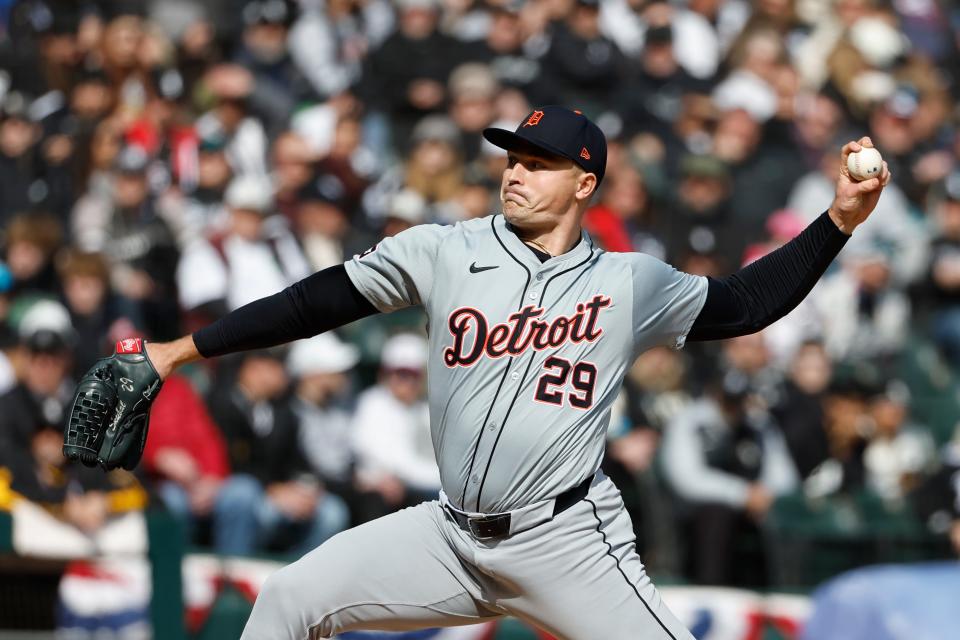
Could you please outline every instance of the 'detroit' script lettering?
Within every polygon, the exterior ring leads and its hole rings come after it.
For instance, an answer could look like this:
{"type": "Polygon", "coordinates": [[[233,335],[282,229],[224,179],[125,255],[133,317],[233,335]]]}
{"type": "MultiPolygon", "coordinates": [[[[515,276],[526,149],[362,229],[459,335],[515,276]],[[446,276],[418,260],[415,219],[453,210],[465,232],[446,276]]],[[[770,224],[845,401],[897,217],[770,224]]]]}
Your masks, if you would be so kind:
{"type": "Polygon", "coordinates": [[[598,322],[600,310],[611,305],[611,298],[596,294],[589,302],[576,303],[576,312],[569,316],[561,315],[550,321],[540,320],[545,309],[531,305],[526,306],[508,317],[507,322],[490,325],[481,311],[470,307],[461,307],[450,313],[447,324],[454,343],[443,351],[444,362],[449,367],[463,366],[468,367],[475,363],[484,355],[490,358],[498,358],[507,355],[516,356],[528,349],[540,350],[559,347],[567,342],[575,344],[585,341],[592,342],[601,336],[603,331],[598,322]]]}

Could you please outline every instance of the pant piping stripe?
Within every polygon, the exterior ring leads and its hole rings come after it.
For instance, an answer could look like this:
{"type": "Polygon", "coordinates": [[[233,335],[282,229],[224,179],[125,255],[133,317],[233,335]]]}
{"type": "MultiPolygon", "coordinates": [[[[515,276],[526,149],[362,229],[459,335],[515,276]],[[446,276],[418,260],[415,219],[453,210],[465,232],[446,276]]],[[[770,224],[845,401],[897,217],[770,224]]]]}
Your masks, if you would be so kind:
{"type": "Polygon", "coordinates": [[[423,609],[437,612],[454,618],[461,619],[473,620],[475,624],[481,624],[491,620],[498,616],[478,617],[463,614],[438,606],[455,598],[465,595],[469,596],[469,592],[464,592],[439,600],[425,603],[413,602],[361,601],[357,601],[343,605],[325,613],[320,619],[308,626],[308,634],[316,630],[331,616],[353,608],[365,606],[399,606],[423,609]]]}
{"type": "Polygon", "coordinates": [[[612,545],[607,541],[605,532],[601,530],[602,521],[598,514],[597,506],[590,498],[585,499],[592,507],[594,516],[597,521],[596,531],[601,534],[603,543],[608,547],[607,554],[615,561],[617,569],[627,583],[633,590],[643,605],[658,623],[671,640],[677,640],[675,637],[640,594],[638,589],[630,580],[621,567],[619,559],[614,555],[612,545]]]}

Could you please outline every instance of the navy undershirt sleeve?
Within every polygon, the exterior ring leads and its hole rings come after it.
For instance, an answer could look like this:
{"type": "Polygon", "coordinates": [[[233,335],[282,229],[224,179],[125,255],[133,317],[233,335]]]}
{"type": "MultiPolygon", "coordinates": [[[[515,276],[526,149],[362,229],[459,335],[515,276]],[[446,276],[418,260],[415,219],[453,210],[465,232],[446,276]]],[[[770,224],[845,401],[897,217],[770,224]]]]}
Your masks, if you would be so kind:
{"type": "Polygon", "coordinates": [[[705,303],[688,336],[687,341],[700,341],[724,339],[757,332],[789,313],[807,295],[849,238],[837,226],[825,212],[795,238],[783,246],[728,276],[717,279],[708,277],[708,291],[705,303]]]}
{"type": "Polygon", "coordinates": [[[239,308],[193,334],[194,343],[203,357],[212,357],[240,351],[269,347],[308,337],[333,329],[378,312],[376,308],[360,293],[350,279],[342,264],[315,273],[274,295],[260,299],[239,308]]]}

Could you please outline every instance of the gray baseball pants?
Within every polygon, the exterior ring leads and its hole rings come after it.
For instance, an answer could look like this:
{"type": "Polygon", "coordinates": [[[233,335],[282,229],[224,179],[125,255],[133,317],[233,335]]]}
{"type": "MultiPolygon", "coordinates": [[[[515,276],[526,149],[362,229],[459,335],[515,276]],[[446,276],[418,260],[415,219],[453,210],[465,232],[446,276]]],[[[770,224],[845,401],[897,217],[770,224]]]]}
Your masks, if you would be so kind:
{"type": "Polygon", "coordinates": [[[610,479],[598,473],[586,497],[548,522],[500,540],[478,541],[458,526],[436,500],[394,513],[337,535],[296,562],[274,573],[263,586],[241,640],[315,640],[351,630],[406,630],[477,623],[510,614],[544,630],[561,640],[694,640],[664,604],[636,554],[631,523],[618,491],[610,479]]]}

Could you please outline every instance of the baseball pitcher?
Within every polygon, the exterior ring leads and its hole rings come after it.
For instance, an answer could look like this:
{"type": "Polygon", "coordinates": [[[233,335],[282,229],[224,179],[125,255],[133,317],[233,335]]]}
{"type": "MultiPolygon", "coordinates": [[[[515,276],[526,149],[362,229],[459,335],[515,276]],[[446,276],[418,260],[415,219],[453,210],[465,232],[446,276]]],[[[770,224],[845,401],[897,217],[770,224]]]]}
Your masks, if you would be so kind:
{"type": "Polygon", "coordinates": [[[175,367],[193,360],[305,338],[375,313],[421,304],[429,316],[429,398],[433,444],[444,487],[436,499],[345,531],[269,578],[259,596],[242,637],[246,640],[305,640],[361,629],[400,630],[470,624],[510,614],[566,640],[691,640],[692,636],[665,606],[635,549],[631,523],[616,486],[599,471],[611,405],[628,368],[639,353],[658,344],[681,348],[685,341],[721,339],[759,331],[791,310],[807,294],[857,226],[871,213],[891,175],[884,164],[879,176],[856,183],[847,172],[847,155],[873,146],[867,137],[843,147],[835,198],[828,210],[790,243],[728,277],[715,279],[684,274],[645,254],[603,252],[581,228],[581,220],[604,175],[607,145],[600,129],[579,112],[550,105],[533,110],[514,130],[486,129],[485,138],[509,153],[501,188],[502,213],[449,226],[422,225],[385,240],[345,264],[321,271],[277,294],[245,306],[192,335],[167,344],[123,341],[114,355],[95,366],[81,384],[65,437],[65,454],[91,465],[134,467],[146,437],[148,409],[162,381],[175,367]]]}

